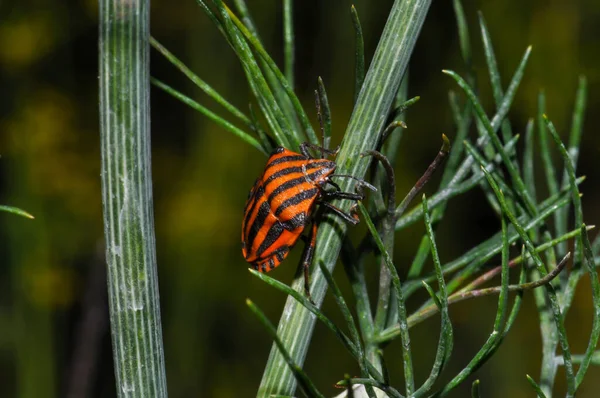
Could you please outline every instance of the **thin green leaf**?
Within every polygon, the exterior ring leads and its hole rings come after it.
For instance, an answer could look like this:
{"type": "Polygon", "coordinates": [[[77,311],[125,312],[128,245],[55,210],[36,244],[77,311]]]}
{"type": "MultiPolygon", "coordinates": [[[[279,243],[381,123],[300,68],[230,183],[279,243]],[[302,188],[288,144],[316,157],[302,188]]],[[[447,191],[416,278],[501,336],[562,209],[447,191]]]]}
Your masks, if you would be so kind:
{"type": "Polygon", "coordinates": [[[323,81],[320,76],[318,79],[318,87],[317,92],[320,105],[320,113],[319,117],[323,128],[322,132],[323,138],[323,147],[328,149],[330,148],[331,134],[331,113],[327,93],[323,81]]]}
{"type": "Polygon", "coordinates": [[[527,124],[525,134],[525,148],[523,158],[523,179],[531,197],[534,202],[536,201],[536,191],[535,180],[534,159],[534,119],[530,118],[527,124]]]}
{"type": "Polygon", "coordinates": [[[439,395],[444,396],[461,383],[489,359],[489,352],[495,350],[502,341],[502,334],[505,321],[508,302],[508,267],[509,243],[507,229],[506,215],[504,213],[501,218],[502,250],[502,278],[497,311],[492,332],[482,347],[465,368],[446,385],[439,395]]]}
{"type": "Polygon", "coordinates": [[[426,282],[422,280],[422,283],[428,293],[433,301],[439,312],[442,308],[442,305],[440,301],[432,287],[426,282]]]}
{"type": "MultiPolygon", "coordinates": [[[[387,209],[381,221],[379,230],[387,252],[393,254],[394,242],[395,200],[395,194],[396,188],[394,171],[393,167],[387,158],[379,152],[372,150],[360,155],[363,156],[371,156],[381,163],[387,175],[387,183],[384,184],[388,187],[388,202],[386,208],[387,209]]],[[[396,319],[395,311],[391,311],[390,300],[393,295],[391,290],[392,280],[391,275],[384,263],[384,258],[380,255],[378,259],[380,270],[378,299],[375,317],[375,333],[385,328],[388,322],[395,323],[396,319]]]]}
{"type": "Polygon", "coordinates": [[[252,17],[251,16],[248,8],[244,0],[232,0],[242,21],[244,24],[252,34],[254,36],[260,41],[260,37],[259,35],[252,17]]]}
{"type": "Polygon", "coordinates": [[[356,310],[358,317],[358,321],[364,341],[370,341],[374,328],[373,319],[369,297],[367,289],[364,270],[361,268],[356,260],[358,256],[352,244],[348,238],[345,237],[341,252],[341,259],[352,288],[356,303],[356,310]]]}
{"type": "MultiPolygon", "coordinates": [[[[469,288],[464,288],[448,297],[448,304],[454,304],[469,299],[478,298],[490,295],[500,294],[503,288],[502,286],[486,288],[475,290],[475,287],[491,278],[491,276],[487,278],[482,277],[479,283],[475,283],[469,284],[469,288]]],[[[525,282],[524,276],[520,277],[519,284],[508,285],[507,290],[511,292],[521,292],[534,289],[549,283],[561,273],[570,257],[570,253],[568,253],[559,264],[559,265],[544,277],[528,283],[525,282]]],[[[434,303],[423,307],[408,317],[409,328],[411,328],[427,319],[438,312],[441,305],[436,297],[434,303]]],[[[382,336],[375,340],[379,343],[383,343],[395,338],[398,334],[396,330],[386,329],[386,336],[382,336]]],[[[510,315],[503,332],[503,336],[505,336],[516,316],[517,308],[513,307],[510,315]]],[[[432,290],[424,280],[422,283],[431,294],[432,290]]],[[[512,266],[519,264],[513,260],[509,264],[512,266]]],[[[515,302],[515,305],[520,305],[520,303],[515,302]]]]}
{"type": "MultiPolygon", "coordinates": [[[[586,108],[587,86],[587,80],[584,76],[580,76],[576,96],[572,119],[572,123],[569,137],[568,150],[571,161],[576,171],[579,154],[579,149],[583,128],[583,122],[586,108]]],[[[567,229],[569,206],[559,212],[561,214],[556,219],[555,223],[557,235],[561,233],[567,229]]],[[[569,186],[569,174],[567,169],[563,167],[563,175],[561,187],[565,187],[569,186]]],[[[564,253],[567,249],[566,245],[559,246],[559,252],[564,253]]]]}
{"type": "MultiPolygon", "coordinates": [[[[567,150],[560,138],[552,122],[544,115],[544,122],[563,159],[565,169],[569,179],[569,186],[573,203],[575,216],[575,226],[580,228],[583,224],[583,217],[580,193],[576,183],[575,167],[570,158],[567,150]]],[[[577,267],[572,273],[567,284],[563,298],[563,308],[567,311],[573,298],[576,282],[580,277],[583,271],[582,267],[577,267]]],[[[583,265],[582,237],[575,241],[575,258],[583,265]]]]}
{"type": "Polygon", "coordinates": [[[480,380],[478,379],[472,383],[471,396],[473,398],[480,398],[480,394],[479,390],[480,380]]]}
{"type": "Polygon", "coordinates": [[[555,169],[552,163],[552,159],[548,142],[548,137],[547,126],[544,117],[546,110],[546,99],[544,90],[540,90],[538,97],[538,124],[540,147],[540,151],[543,163],[546,180],[549,191],[551,195],[558,191],[558,184],[555,169]]]}
{"type": "Polygon", "coordinates": [[[440,334],[435,359],[429,376],[420,388],[415,392],[415,396],[422,396],[428,393],[438,379],[442,370],[449,359],[453,348],[453,331],[448,312],[448,297],[442,269],[438,254],[437,247],[425,195],[423,195],[422,202],[425,224],[428,238],[431,243],[431,251],[440,294],[439,299],[427,284],[423,282],[438,307],[441,314],[441,321],[440,334]]]}
{"type": "MultiPolygon", "coordinates": [[[[502,246],[499,235],[496,235],[472,249],[452,262],[443,265],[444,275],[449,274],[459,268],[471,262],[468,267],[464,268],[465,273],[455,277],[447,286],[448,291],[454,291],[469,277],[479,270],[482,265],[498,254],[501,250],[502,246]]],[[[528,231],[533,228],[543,220],[559,208],[567,203],[568,199],[564,198],[553,206],[541,212],[537,218],[532,220],[525,226],[525,230],[528,231]]],[[[436,311],[431,312],[431,304],[425,303],[419,310],[408,318],[409,328],[410,328],[423,321],[436,311]]],[[[399,330],[397,325],[389,327],[378,335],[373,341],[377,343],[385,343],[399,336],[399,330]]],[[[407,298],[421,286],[423,281],[430,281],[435,280],[435,275],[431,275],[424,278],[407,281],[404,285],[404,290],[407,298]]],[[[536,252],[540,253],[547,249],[549,244],[555,245],[559,242],[573,237],[579,235],[579,230],[575,230],[550,242],[546,242],[536,248],[536,252]]],[[[518,240],[519,236],[515,231],[509,231],[509,243],[512,244],[518,240]]],[[[523,255],[512,261],[516,264],[523,262],[523,255]]],[[[520,290],[517,286],[510,285],[508,289],[520,290]]],[[[498,293],[490,291],[490,295],[498,293]]],[[[453,300],[457,300],[453,294],[453,300]]]]}
{"type": "MultiPolygon", "coordinates": [[[[222,0],[213,0],[218,12],[218,22],[228,41],[242,64],[245,73],[262,111],[278,143],[286,147],[298,149],[300,141],[297,136],[292,130],[290,126],[290,122],[284,114],[280,106],[276,100],[249,46],[233,23],[222,0]]],[[[206,9],[207,9],[202,0],[195,0],[206,9]]]]}
{"type": "Polygon", "coordinates": [[[340,329],[325,315],[306,297],[301,293],[295,290],[281,282],[263,273],[261,273],[252,269],[248,269],[252,274],[276,289],[292,297],[305,308],[316,316],[327,328],[331,330],[352,355],[360,360],[359,349],[345,333],[340,329]]]}
{"type": "Polygon", "coordinates": [[[232,114],[246,124],[246,125],[251,126],[252,124],[251,120],[243,113],[230,103],[215,90],[195,74],[182,62],[170,52],[160,43],[152,37],[150,39],[150,44],[175,66],[199,88],[221,105],[232,114]]]}
{"type": "Polygon", "coordinates": [[[220,126],[229,131],[267,156],[267,153],[259,141],[244,131],[240,129],[188,97],[176,90],[157,79],[151,78],[150,80],[152,84],[168,93],[182,102],[201,113],[220,126]]]}
{"type": "Polygon", "coordinates": [[[464,12],[464,10],[460,0],[453,0],[453,6],[455,14],[457,20],[457,24],[459,39],[460,48],[463,60],[468,69],[472,69],[472,59],[470,43],[468,26],[464,12]]]}
{"type": "Polygon", "coordinates": [[[526,377],[528,381],[534,390],[537,394],[538,398],[546,398],[546,396],[541,389],[539,385],[535,382],[533,378],[532,378],[528,375],[526,375],[526,377]]]}
{"type": "Polygon", "coordinates": [[[293,108],[306,135],[311,142],[315,144],[319,142],[310,122],[299,100],[295,94],[292,87],[285,76],[281,72],[273,60],[260,42],[229,9],[228,11],[228,15],[239,31],[256,52],[265,62],[268,67],[274,74],[276,78],[291,102],[293,108]]]}
{"type": "MultiPolygon", "coordinates": [[[[583,128],[584,117],[586,109],[587,87],[587,79],[584,75],[580,76],[576,96],[575,106],[573,111],[572,122],[568,144],[570,157],[574,166],[576,166],[579,154],[579,150],[583,128]]],[[[569,184],[568,172],[564,171],[562,185],[565,186],[569,184]]]]}
{"type": "Polygon", "coordinates": [[[599,314],[600,302],[600,285],[596,268],[593,254],[586,227],[582,224],[581,231],[581,235],[583,246],[583,250],[585,257],[585,262],[587,270],[590,276],[592,290],[593,304],[594,307],[592,329],[590,337],[588,341],[588,346],[584,355],[580,363],[580,367],[576,376],[576,387],[579,388],[587,371],[593,357],[596,352],[595,350],[600,336],[600,318],[599,314]]]}
{"type": "MultiPolygon", "coordinates": [[[[500,252],[501,248],[501,237],[499,232],[495,235],[471,249],[456,259],[448,263],[443,265],[444,274],[447,275],[463,268],[470,263],[476,262],[478,266],[484,263],[500,252]]],[[[537,217],[530,219],[526,216],[522,216],[518,219],[525,224],[525,230],[529,231],[539,224],[546,218],[560,208],[564,206],[568,203],[569,199],[564,197],[552,197],[539,206],[541,210],[537,217]]],[[[421,279],[409,280],[405,282],[405,290],[408,298],[419,286],[421,279]]],[[[512,245],[518,238],[518,234],[514,231],[509,232],[509,241],[512,245]]],[[[422,279],[427,281],[434,280],[435,276],[430,276],[422,279]]]]}
{"type": "MultiPolygon", "coordinates": [[[[515,190],[518,195],[532,216],[536,214],[536,206],[529,194],[520,176],[518,171],[509,157],[495,132],[494,127],[486,115],[476,95],[462,78],[452,71],[443,71],[452,77],[465,92],[469,98],[479,119],[485,128],[488,137],[501,157],[505,166],[508,171],[515,186],[515,190]]],[[[528,47],[523,57],[517,70],[523,73],[531,52],[531,47],[528,47]]]]}
{"type": "Polygon", "coordinates": [[[360,20],[354,5],[351,5],[351,12],[352,20],[355,32],[355,76],[354,99],[354,103],[356,103],[365,78],[365,66],[364,43],[363,35],[360,20]]]}
{"type": "MultiPolygon", "coordinates": [[[[507,90],[501,105],[498,108],[497,112],[490,122],[494,132],[499,128],[502,121],[506,117],[524,73],[525,64],[522,61],[515,72],[507,90]]],[[[478,183],[478,181],[471,185],[464,183],[459,190],[457,185],[459,185],[471,168],[474,162],[474,158],[468,155],[463,161],[456,171],[450,175],[451,177],[447,184],[445,190],[439,193],[446,192],[452,193],[455,195],[459,193],[465,192],[478,183]]],[[[422,211],[421,206],[417,206],[406,214],[398,219],[396,225],[396,231],[418,220],[422,215],[422,211]]],[[[483,146],[490,138],[486,136],[478,141],[478,146],[483,146]]],[[[434,207],[430,202],[429,206],[432,210],[434,207]]],[[[436,220],[435,211],[434,213],[434,221],[436,220]]]]}
{"type": "Polygon", "coordinates": [[[385,360],[383,350],[379,349],[377,349],[377,354],[380,360],[382,367],[383,383],[389,385],[390,383],[390,379],[388,369],[385,360]]]}
{"type": "Polygon", "coordinates": [[[271,137],[267,135],[260,124],[256,115],[253,107],[250,102],[249,107],[250,116],[252,121],[252,128],[257,134],[260,140],[262,147],[266,154],[270,154],[274,148],[274,141],[271,137]]]}
{"type": "MultiPolygon", "coordinates": [[[[504,95],[502,87],[501,79],[496,60],[493,47],[483,14],[480,11],[478,14],[479,18],[481,33],[485,55],[486,61],[495,102],[497,106],[500,106],[504,95]]],[[[505,119],[502,123],[501,128],[503,140],[504,142],[508,142],[512,137],[512,131],[509,119],[505,119]]],[[[514,150],[508,153],[513,160],[516,153],[514,150]]],[[[517,167],[517,162],[512,163],[517,167]]]]}
{"type": "Polygon", "coordinates": [[[34,219],[34,216],[27,212],[21,209],[15,207],[3,205],[0,205],[0,211],[2,211],[18,215],[26,218],[33,219],[34,219]]]}
{"type": "Polygon", "coordinates": [[[281,341],[277,334],[276,328],[273,325],[259,308],[249,299],[247,299],[246,303],[250,309],[257,317],[266,329],[278,348],[297,381],[304,394],[309,398],[316,397],[324,397],[317,389],[314,384],[300,366],[296,364],[286,349],[285,345],[281,341]]]}
{"type": "MultiPolygon", "coordinates": [[[[272,90],[275,97],[292,126],[294,132],[302,131],[302,128],[299,123],[299,120],[294,110],[292,102],[283,88],[278,79],[264,60],[259,57],[258,60],[267,81],[272,90]]],[[[240,16],[240,20],[247,29],[249,33],[257,42],[261,42],[260,36],[244,0],[234,0],[234,4],[240,16]]],[[[300,136],[301,141],[305,139],[300,136]]]]}
{"type": "MultiPolygon", "coordinates": [[[[391,114],[396,118],[399,117],[406,112],[406,111],[420,100],[420,96],[416,96],[409,99],[399,102],[390,113],[391,114]]],[[[397,96],[397,102],[400,101],[401,96],[397,96]]],[[[405,98],[406,96],[404,93],[403,97],[405,98]]]]}
{"type": "MultiPolygon", "coordinates": [[[[336,301],[348,326],[356,351],[359,360],[359,364],[361,371],[363,377],[369,377],[369,372],[365,352],[362,346],[359,334],[355,322],[338,286],[330,273],[321,260],[318,264],[336,301]]],[[[370,398],[376,398],[375,392],[373,391],[372,387],[367,387],[367,393],[370,398]]]]}
{"type": "MultiPolygon", "coordinates": [[[[518,290],[514,300],[513,305],[508,317],[502,338],[506,336],[514,323],[518,314],[520,310],[523,297],[523,290],[518,290]]],[[[526,253],[525,246],[522,244],[521,257],[523,264],[521,267],[519,275],[519,280],[518,284],[521,285],[525,284],[526,280],[526,253]]]]}
{"type": "MultiPolygon", "coordinates": [[[[572,397],[575,392],[576,386],[569,345],[564,324],[564,320],[558,299],[552,285],[548,284],[546,287],[547,295],[549,299],[561,346],[565,363],[565,367],[567,375],[567,381],[568,395],[572,397]]],[[[535,247],[529,236],[520,224],[515,216],[510,211],[506,205],[503,194],[500,190],[494,179],[485,168],[482,167],[487,179],[495,193],[504,212],[518,232],[534,262],[537,270],[542,276],[546,276],[548,272],[539,255],[535,250],[535,247]]]]}
{"type": "Polygon", "coordinates": [[[400,335],[402,343],[402,353],[404,368],[406,395],[409,396],[414,392],[414,377],[410,344],[410,337],[407,322],[407,316],[403,293],[399,277],[394,264],[387,251],[384,244],[379,235],[366,209],[363,204],[359,202],[358,207],[365,222],[378,247],[392,276],[392,280],[395,290],[398,308],[398,322],[400,331],[400,335]]]}

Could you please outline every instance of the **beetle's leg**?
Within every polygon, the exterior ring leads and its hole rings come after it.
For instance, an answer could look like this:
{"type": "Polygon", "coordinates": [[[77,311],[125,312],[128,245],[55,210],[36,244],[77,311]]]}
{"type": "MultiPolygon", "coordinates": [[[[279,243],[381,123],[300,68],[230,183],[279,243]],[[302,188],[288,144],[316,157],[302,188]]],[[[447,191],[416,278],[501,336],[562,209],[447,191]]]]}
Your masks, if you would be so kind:
{"type": "Polygon", "coordinates": [[[351,175],[334,174],[329,176],[329,178],[333,177],[348,178],[352,179],[358,182],[356,189],[358,192],[362,191],[362,188],[365,187],[375,192],[377,191],[377,188],[365,181],[351,175]]]}
{"type": "Polygon", "coordinates": [[[324,201],[320,202],[320,204],[321,204],[334,212],[341,217],[346,221],[353,225],[355,225],[359,223],[359,221],[356,215],[354,217],[340,209],[329,203],[324,201]]]}
{"type": "Polygon", "coordinates": [[[322,153],[329,155],[334,156],[338,153],[340,148],[339,146],[334,149],[335,150],[330,150],[314,144],[307,142],[303,142],[305,143],[300,144],[300,153],[310,159],[314,159],[314,155],[313,157],[308,151],[309,149],[313,149],[322,153]]]}
{"type": "Polygon", "coordinates": [[[317,224],[313,221],[311,231],[309,236],[309,240],[305,246],[305,248],[302,259],[302,263],[304,276],[304,288],[306,295],[311,302],[311,303],[315,304],[312,299],[310,292],[310,281],[309,268],[312,262],[313,257],[315,248],[317,231],[317,224]]]}
{"type": "Polygon", "coordinates": [[[323,191],[321,197],[326,200],[331,199],[343,199],[356,200],[360,200],[364,199],[364,195],[361,193],[354,193],[339,191],[323,191]]]}
{"type": "Polygon", "coordinates": [[[325,180],[324,184],[328,184],[332,186],[337,190],[335,191],[341,191],[341,189],[339,185],[333,181],[329,179],[325,180]]]}

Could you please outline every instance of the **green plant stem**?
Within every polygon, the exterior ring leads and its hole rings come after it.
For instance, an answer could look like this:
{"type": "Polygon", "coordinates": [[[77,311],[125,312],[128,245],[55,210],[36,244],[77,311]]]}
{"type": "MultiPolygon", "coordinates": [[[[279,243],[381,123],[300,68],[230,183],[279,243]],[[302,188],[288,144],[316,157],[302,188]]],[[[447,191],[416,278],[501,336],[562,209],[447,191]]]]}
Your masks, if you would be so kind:
{"type": "Polygon", "coordinates": [[[414,392],[414,377],[412,361],[412,357],[410,343],[410,338],[407,321],[407,314],[404,297],[399,276],[391,258],[385,247],[385,245],[381,239],[366,209],[362,203],[359,203],[359,209],[364,220],[380,251],[391,276],[397,302],[398,314],[398,325],[400,333],[400,337],[402,342],[402,353],[404,368],[406,395],[409,396],[414,392]]]}
{"type": "Polygon", "coordinates": [[[277,332],[275,328],[262,312],[251,300],[247,299],[246,303],[251,310],[265,327],[268,331],[270,336],[274,339],[276,345],[280,351],[292,373],[293,373],[305,395],[309,398],[325,398],[316,388],[310,379],[302,369],[302,368],[295,363],[277,335],[277,332]]]}
{"type": "Polygon", "coordinates": [[[100,117],[103,203],[110,314],[117,396],[122,397],[167,397],[160,315],[155,246],[150,155],[149,62],[149,0],[130,3],[114,0],[101,0],[100,5],[100,117]]]}
{"type": "MultiPolygon", "coordinates": [[[[569,156],[576,171],[579,155],[579,148],[581,144],[581,139],[583,128],[583,121],[586,108],[587,86],[587,80],[585,76],[580,76],[575,100],[575,104],[573,112],[571,130],[569,135],[568,150],[569,156]]],[[[569,205],[559,212],[560,214],[556,220],[556,233],[559,234],[567,229],[568,216],[570,207],[569,205]]],[[[563,173],[562,187],[569,187],[569,173],[565,166],[563,173]]],[[[558,247],[559,253],[564,253],[567,249],[566,244],[558,247]]]]}
{"type": "MultiPolygon", "coordinates": [[[[357,155],[371,149],[375,149],[388,114],[431,2],[430,0],[396,0],[392,8],[377,49],[358,98],[337,158],[338,170],[340,174],[350,174],[359,178],[364,175],[368,166],[367,162],[359,160],[357,155]]],[[[303,364],[316,320],[292,298],[287,299],[277,333],[297,364],[303,364]]],[[[296,387],[296,381],[284,362],[277,348],[273,347],[257,394],[263,396],[271,394],[293,395],[296,387]]],[[[346,226],[338,220],[333,220],[332,224],[321,223],[317,237],[317,245],[314,257],[315,261],[323,261],[330,272],[333,270],[338,256],[346,226]]],[[[326,289],[326,283],[320,271],[316,270],[312,274],[311,294],[317,304],[321,305],[326,289]]],[[[303,277],[298,277],[292,284],[297,291],[303,288],[303,277]]],[[[340,185],[342,189],[350,190],[351,181],[343,181],[340,185]]],[[[340,206],[347,209],[347,203],[340,206]]]]}
{"type": "Polygon", "coordinates": [[[293,13],[293,0],[283,0],[284,31],[284,67],[285,75],[291,89],[294,89],[294,36],[293,13]]]}

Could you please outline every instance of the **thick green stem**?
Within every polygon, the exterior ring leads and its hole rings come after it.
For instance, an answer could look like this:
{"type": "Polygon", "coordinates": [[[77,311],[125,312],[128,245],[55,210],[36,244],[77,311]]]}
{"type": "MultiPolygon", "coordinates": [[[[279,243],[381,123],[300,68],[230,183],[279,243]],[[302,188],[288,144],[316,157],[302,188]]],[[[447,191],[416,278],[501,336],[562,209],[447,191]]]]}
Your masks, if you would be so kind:
{"type": "Polygon", "coordinates": [[[149,60],[149,1],[100,0],[100,33],[99,44],[100,66],[100,108],[103,204],[110,314],[117,396],[122,397],[167,397],[156,264],[150,155],[149,60]]]}
{"type": "MultiPolygon", "coordinates": [[[[431,2],[431,0],[396,0],[393,6],[361,91],[357,99],[337,160],[339,173],[363,177],[368,166],[368,160],[359,160],[359,154],[375,147],[398,88],[431,2]]],[[[304,361],[315,323],[315,317],[306,310],[292,298],[288,297],[278,329],[278,335],[296,363],[300,366],[304,361]]],[[[293,395],[296,388],[296,380],[280,353],[277,347],[273,345],[258,392],[258,396],[279,395],[293,395]]],[[[319,230],[314,264],[322,260],[329,271],[334,269],[346,228],[343,223],[336,219],[331,219],[331,223],[322,223],[319,230]]],[[[326,282],[321,272],[317,268],[312,274],[311,294],[318,306],[322,303],[326,289],[326,282]]],[[[292,286],[296,289],[302,289],[303,281],[301,277],[295,280],[292,286]]],[[[351,190],[350,181],[342,181],[339,185],[345,190],[351,190]]]]}

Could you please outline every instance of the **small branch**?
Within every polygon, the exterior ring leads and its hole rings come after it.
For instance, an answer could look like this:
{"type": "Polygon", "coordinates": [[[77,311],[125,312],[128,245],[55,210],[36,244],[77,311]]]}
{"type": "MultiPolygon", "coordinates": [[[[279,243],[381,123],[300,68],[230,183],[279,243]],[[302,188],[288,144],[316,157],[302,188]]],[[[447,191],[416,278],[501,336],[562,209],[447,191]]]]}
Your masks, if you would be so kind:
{"type": "MultiPolygon", "coordinates": [[[[532,282],[508,286],[508,292],[531,290],[544,285],[552,281],[564,269],[571,254],[569,252],[553,270],[544,277],[532,282]]],[[[500,294],[501,286],[476,290],[458,292],[448,297],[448,305],[453,304],[464,300],[496,294],[500,294]]],[[[409,316],[408,319],[408,326],[411,328],[438,312],[438,308],[434,303],[409,316]]],[[[382,342],[380,338],[378,339],[373,339],[378,342],[382,342]]],[[[385,341],[390,340],[387,337],[385,341]]]]}
{"type": "Polygon", "coordinates": [[[450,143],[445,134],[442,134],[443,143],[442,147],[433,161],[429,166],[425,172],[409,192],[403,200],[396,210],[396,218],[400,217],[414,198],[421,190],[427,182],[428,182],[435,171],[447,156],[450,150],[450,143]]]}

